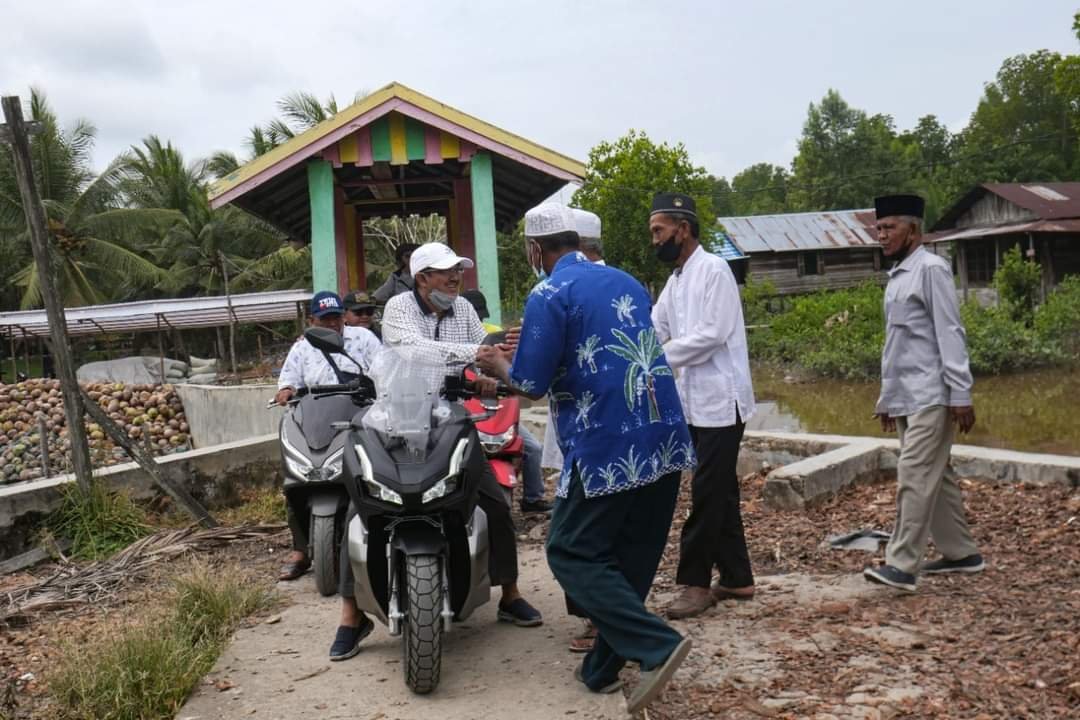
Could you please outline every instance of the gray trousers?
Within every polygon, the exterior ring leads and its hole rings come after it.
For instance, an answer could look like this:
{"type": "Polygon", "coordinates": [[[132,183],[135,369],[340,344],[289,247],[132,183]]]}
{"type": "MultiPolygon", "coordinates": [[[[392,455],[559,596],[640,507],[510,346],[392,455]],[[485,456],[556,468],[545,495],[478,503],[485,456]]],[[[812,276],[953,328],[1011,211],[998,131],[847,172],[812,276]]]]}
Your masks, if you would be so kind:
{"type": "Polygon", "coordinates": [[[978,552],[965,517],[962,494],[955,475],[949,465],[954,430],[948,407],[932,406],[909,416],[896,418],[901,451],[898,466],[897,515],[893,532],[886,550],[886,562],[907,573],[917,574],[931,537],[945,559],[957,560],[978,552]]]}

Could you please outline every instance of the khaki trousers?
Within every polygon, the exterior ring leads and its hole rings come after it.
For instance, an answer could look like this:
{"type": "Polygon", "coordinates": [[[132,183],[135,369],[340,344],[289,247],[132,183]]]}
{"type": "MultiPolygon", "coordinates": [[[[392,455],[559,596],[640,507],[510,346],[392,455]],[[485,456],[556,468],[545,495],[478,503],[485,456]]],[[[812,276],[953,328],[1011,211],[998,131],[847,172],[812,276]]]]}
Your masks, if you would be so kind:
{"type": "Polygon", "coordinates": [[[896,418],[901,450],[898,465],[897,517],[892,535],[886,550],[886,563],[910,574],[917,574],[931,537],[945,559],[957,560],[978,552],[965,517],[961,490],[949,463],[954,430],[948,408],[944,406],[932,406],[910,416],[896,418]]]}

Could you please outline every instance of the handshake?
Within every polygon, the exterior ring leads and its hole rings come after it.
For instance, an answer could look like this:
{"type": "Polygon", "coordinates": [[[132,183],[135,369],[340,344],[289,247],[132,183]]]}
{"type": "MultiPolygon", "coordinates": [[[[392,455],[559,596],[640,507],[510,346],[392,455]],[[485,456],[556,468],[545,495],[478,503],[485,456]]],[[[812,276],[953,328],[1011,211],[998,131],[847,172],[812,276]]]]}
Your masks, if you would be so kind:
{"type": "Polygon", "coordinates": [[[483,372],[506,382],[509,378],[509,370],[519,342],[521,327],[516,327],[507,331],[505,342],[495,345],[480,346],[477,350],[476,357],[476,364],[483,372]]]}

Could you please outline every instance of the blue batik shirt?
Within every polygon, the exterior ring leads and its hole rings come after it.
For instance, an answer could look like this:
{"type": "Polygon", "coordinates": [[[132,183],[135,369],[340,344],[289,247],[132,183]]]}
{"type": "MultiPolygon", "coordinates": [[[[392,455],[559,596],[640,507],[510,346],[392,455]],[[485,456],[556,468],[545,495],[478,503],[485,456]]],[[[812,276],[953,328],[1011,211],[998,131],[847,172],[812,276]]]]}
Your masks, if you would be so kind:
{"type": "Polygon", "coordinates": [[[583,254],[576,252],[561,257],[549,278],[535,286],[527,299],[520,340],[511,372],[512,384],[530,396],[549,392],[550,418],[555,422],[564,464],[557,491],[558,497],[566,497],[570,477],[576,468],[588,498],[645,486],[672,472],[694,468],[696,457],[672,375],[652,325],[650,298],[640,283],[623,271],[589,262],[583,254]]]}

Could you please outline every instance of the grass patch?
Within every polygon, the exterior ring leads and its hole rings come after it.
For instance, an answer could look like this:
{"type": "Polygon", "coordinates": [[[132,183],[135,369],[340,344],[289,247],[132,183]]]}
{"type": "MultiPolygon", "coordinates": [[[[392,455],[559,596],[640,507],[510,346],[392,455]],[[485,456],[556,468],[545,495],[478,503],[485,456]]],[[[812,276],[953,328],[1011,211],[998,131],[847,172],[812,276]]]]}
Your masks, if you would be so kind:
{"type": "Polygon", "coordinates": [[[212,570],[204,564],[195,563],[191,569],[175,580],[164,604],[118,631],[66,648],[62,660],[49,679],[49,685],[58,706],[58,716],[64,720],[152,720],[172,718],[193,688],[212,667],[228,638],[243,618],[273,602],[273,594],[235,565],[212,570]]]}
{"type": "Polygon", "coordinates": [[[57,537],[69,538],[72,542],[72,555],[78,559],[94,561],[108,557],[151,532],[145,512],[126,492],[108,489],[100,480],[94,480],[87,492],[74,483],[61,489],[62,497],[60,507],[51,514],[46,524],[48,531],[57,537]]]}
{"type": "Polygon", "coordinates": [[[257,487],[250,487],[240,491],[239,496],[241,501],[239,505],[218,511],[216,517],[220,523],[226,526],[256,525],[283,522],[287,521],[286,506],[284,496],[279,488],[257,487]]]}

